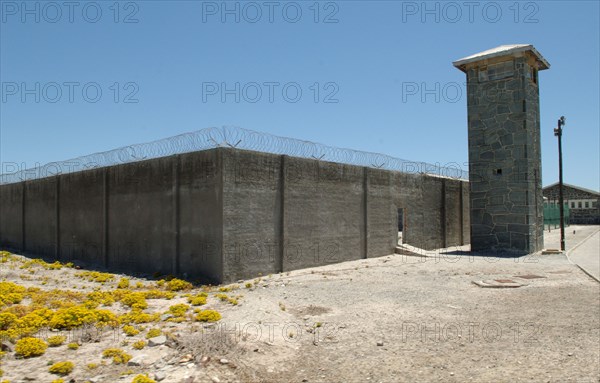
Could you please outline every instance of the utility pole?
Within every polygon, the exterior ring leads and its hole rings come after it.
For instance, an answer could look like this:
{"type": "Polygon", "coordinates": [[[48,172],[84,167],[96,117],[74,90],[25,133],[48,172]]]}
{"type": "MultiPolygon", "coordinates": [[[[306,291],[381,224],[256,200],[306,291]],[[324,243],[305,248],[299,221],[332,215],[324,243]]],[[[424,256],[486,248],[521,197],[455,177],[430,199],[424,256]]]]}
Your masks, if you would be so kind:
{"type": "Polygon", "coordinates": [[[562,128],[565,124],[565,117],[562,115],[558,121],[558,127],[554,131],[554,135],[558,137],[559,164],[559,198],[560,224],[561,246],[561,251],[565,251],[565,242],[564,219],[564,208],[563,185],[563,175],[562,152],[562,128]]]}

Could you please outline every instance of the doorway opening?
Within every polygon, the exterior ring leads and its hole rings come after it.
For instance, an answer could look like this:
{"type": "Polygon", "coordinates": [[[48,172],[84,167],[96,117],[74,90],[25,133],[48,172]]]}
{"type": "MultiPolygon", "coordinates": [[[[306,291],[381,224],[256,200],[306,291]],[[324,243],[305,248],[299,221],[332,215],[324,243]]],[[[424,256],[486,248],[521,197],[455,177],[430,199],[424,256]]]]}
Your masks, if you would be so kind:
{"type": "Polygon", "coordinates": [[[404,213],[404,208],[398,208],[397,211],[397,218],[398,238],[398,244],[402,244],[403,242],[403,233],[405,224],[404,223],[404,218],[405,214],[404,213]]]}

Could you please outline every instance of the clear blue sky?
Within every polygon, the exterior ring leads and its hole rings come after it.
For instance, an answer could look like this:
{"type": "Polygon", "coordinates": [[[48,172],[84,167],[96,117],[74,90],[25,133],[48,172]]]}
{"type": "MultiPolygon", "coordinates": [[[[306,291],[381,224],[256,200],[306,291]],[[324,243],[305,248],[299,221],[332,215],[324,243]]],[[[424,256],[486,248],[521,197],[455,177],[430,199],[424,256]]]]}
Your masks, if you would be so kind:
{"type": "Polygon", "coordinates": [[[540,73],[543,174],[544,186],[557,181],[557,144],[552,132],[560,115],[568,117],[564,135],[565,182],[599,190],[599,52],[599,1],[473,2],[340,1],[334,2],[299,1],[295,2],[175,1],[90,2],[0,1],[0,6],[0,80],[3,86],[0,119],[0,161],[23,163],[28,167],[214,126],[230,125],[337,146],[383,153],[414,161],[467,164],[467,112],[463,73],[451,66],[453,60],[503,44],[532,43],[552,65],[551,69],[540,73]],[[233,89],[239,83],[239,102],[221,86],[233,89]]]}

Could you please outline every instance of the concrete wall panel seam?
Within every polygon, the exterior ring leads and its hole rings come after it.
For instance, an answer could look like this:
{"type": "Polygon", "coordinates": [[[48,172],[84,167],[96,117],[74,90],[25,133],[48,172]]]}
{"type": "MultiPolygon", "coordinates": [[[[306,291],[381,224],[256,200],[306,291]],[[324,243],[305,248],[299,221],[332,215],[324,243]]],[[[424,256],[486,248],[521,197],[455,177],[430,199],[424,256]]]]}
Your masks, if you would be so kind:
{"type": "Polygon", "coordinates": [[[21,226],[21,250],[22,252],[26,252],[26,188],[27,182],[23,182],[22,185],[21,208],[22,219],[21,220],[22,225],[21,226]]]}
{"type": "Polygon", "coordinates": [[[174,246],[173,253],[173,260],[172,269],[173,275],[178,275],[180,271],[180,253],[179,248],[180,226],[179,214],[180,210],[179,192],[180,188],[179,171],[180,173],[180,156],[176,154],[173,158],[173,163],[172,167],[173,177],[172,193],[173,235],[174,246]]]}
{"type": "Polygon", "coordinates": [[[362,199],[363,207],[362,205],[363,227],[362,233],[363,241],[363,258],[366,259],[368,258],[368,244],[369,240],[368,213],[368,198],[369,188],[368,181],[369,171],[367,167],[363,167],[363,182],[362,199]]]}
{"type": "Polygon", "coordinates": [[[275,270],[279,273],[283,272],[283,265],[286,246],[285,217],[286,208],[285,210],[286,205],[285,192],[287,184],[286,181],[286,156],[282,155],[280,158],[279,187],[280,199],[280,204],[279,227],[280,233],[279,246],[276,265],[275,270]]]}
{"type": "Polygon", "coordinates": [[[103,261],[104,267],[109,268],[109,201],[109,171],[106,167],[102,169],[102,177],[103,181],[102,194],[103,192],[102,201],[102,244],[102,249],[103,261]]]}
{"type": "Polygon", "coordinates": [[[60,261],[60,201],[60,176],[56,176],[55,191],[55,258],[60,261]]]}

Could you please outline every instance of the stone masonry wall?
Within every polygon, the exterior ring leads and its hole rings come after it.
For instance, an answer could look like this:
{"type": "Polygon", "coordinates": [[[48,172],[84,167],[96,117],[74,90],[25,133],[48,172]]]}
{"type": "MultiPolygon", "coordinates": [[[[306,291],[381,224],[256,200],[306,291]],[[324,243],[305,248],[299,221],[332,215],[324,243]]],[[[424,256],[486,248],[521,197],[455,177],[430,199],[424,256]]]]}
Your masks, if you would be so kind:
{"type": "Polygon", "coordinates": [[[470,68],[467,73],[468,95],[468,108],[471,222],[471,238],[472,250],[503,250],[530,253],[541,250],[543,243],[543,222],[541,176],[541,158],[539,136],[539,105],[537,75],[532,69],[526,57],[515,58],[512,76],[494,80],[480,79],[479,68],[470,68]]]}

